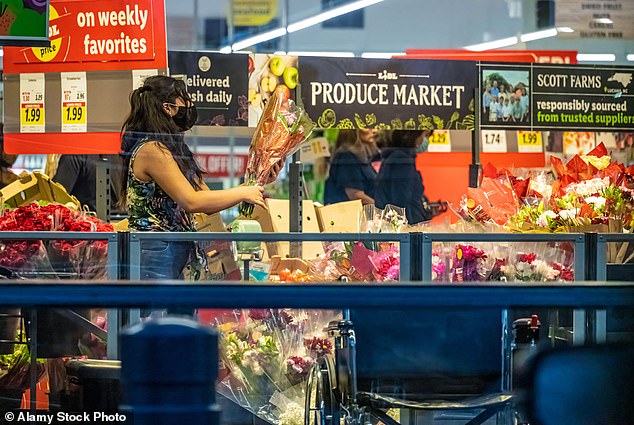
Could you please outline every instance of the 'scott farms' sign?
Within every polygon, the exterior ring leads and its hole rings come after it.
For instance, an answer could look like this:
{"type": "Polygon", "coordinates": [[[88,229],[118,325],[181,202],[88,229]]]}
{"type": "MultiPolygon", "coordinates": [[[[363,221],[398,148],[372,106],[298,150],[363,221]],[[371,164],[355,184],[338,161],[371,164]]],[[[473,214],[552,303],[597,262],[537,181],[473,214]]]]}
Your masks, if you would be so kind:
{"type": "Polygon", "coordinates": [[[532,122],[534,128],[607,129],[634,129],[634,86],[633,81],[634,69],[612,67],[608,68],[580,67],[554,67],[534,67],[532,85],[534,89],[532,105],[533,105],[532,122]]]}
{"type": "Polygon", "coordinates": [[[459,61],[397,60],[381,60],[334,58],[303,58],[299,60],[302,100],[307,111],[321,128],[362,128],[369,127],[391,129],[421,129],[426,128],[449,129],[474,129],[474,92],[477,80],[475,62],[459,61]]]}

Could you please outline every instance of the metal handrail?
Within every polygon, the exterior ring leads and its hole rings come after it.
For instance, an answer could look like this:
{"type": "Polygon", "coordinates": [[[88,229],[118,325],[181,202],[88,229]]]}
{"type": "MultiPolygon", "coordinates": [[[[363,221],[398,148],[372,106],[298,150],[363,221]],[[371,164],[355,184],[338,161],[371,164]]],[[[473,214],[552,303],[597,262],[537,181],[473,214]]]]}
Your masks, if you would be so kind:
{"type": "Polygon", "coordinates": [[[129,281],[97,283],[89,281],[74,281],[70,283],[53,283],[44,280],[31,282],[28,286],[14,281],[8,281],[0,286],[0,305],[54,306],[147,307],[165,306],[171,307],[228,308],[306,308],[329,309],[356,308],[389,308],[412,309],[439,307],[509,308],[520,307],[566,307],[589,308],[624,307],[632,308],[634,304],[634,282],[502,283],[498,282],[486,283],[439,284],[435,283],[362,284],[358,283],[291,284],[257,283],[246,284],[221,282],[205,285],[172,281],[129,281]]]}

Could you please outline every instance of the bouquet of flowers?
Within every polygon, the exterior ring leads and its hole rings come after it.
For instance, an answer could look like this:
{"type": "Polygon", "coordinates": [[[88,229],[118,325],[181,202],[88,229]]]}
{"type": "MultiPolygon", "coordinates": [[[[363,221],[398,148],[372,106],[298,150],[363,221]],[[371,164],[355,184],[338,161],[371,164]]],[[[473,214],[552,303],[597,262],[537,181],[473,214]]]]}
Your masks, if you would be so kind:
{"type": "Polygon", "coordinates": [[[477,281],[482,281],[484,277],[483,268],[483,262],[487,257],[485,251],[474,246],[459,244],[455,248],[453,262],[453,272],[452,279],[454,282],[477,281]]]}
{"type": "Polygon", "coordinates": [[[536,242],[527,244],[511,243],[504,245],[499,245],[491,243],[478,243],[477,246],[457,243],[451,251],[453,256],[448,256],[452,243],[440,243],[436,244],[432,253],[432,281],[441,282],[499,281],[512,282],[531,281],[535,282],[556,281],[574,281],[573,265],[574,261],[573,249],[569,242],[558,242],[552,243],[536,242]]]}
{"type": "MultiPolygon", "coordinates": [[[[306,140],[314,128],[314,124],[303,109],[286,97],[282,88],[277,88],[267,103],[257,126],[251,142],[245,176],[245,185],[265,185],[274,165],[278,163],[299,149],[301,143],[306,140]]],[[[247,218],[252,216],[254,205],[247,203],[242,203],[238,211],[247,218]]]]}
{"type": "MultiPolygon", "coordinates": [[[[65,240],[61,239],[44,242],[38,240],[20,241],[3,241],[0,245],[0,266],[19,276],[24,275],[43,277],[47,274],[60,275],[69,274],[86,279],[100,279],[105,277],[107,257],[107,241],[65,240]]],[[[49,231],[72,232],[112,232],[113,228],[110,224],[104,223],[94,217],[70,209],[64,205],[44,203],[40,204],[34,203],[4,212],[0,219],[0,231],[49,231]]]]}
{"type": "Polygon", "coordinates": [[[333,349],[332,342],[323,335],[323,330],[330,320],[339,320],[340,313],[336,312],[281,309],[252,309],[234,311],[234,319],[230,321],[226,320],[218,325],[221,335],[220,354],[226,373],[219,386],[220,393],[270,423],[283,425],[293,423],[302,423],[304,411],[303,406],[306,380],[312,367],[319,358],[332,353],[333,349]],[[299,418],[299,422],[293,420],[299,418]]]}

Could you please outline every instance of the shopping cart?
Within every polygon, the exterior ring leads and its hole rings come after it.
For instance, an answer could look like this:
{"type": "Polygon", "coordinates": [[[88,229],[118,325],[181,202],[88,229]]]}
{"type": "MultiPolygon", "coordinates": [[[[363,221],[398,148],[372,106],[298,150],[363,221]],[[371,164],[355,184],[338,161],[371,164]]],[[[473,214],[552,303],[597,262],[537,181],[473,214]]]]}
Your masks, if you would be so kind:
{"type": "Polygon", "coordinates": [[[388,414],[388,409],[399,409],[411,419],[417,416],[431,415],[438,419],[464,420],[469,425],[481,424],[497,414],[502,421],[509,420],[512,395],[500,392],[502,373],[502,315],[500,310],[464,309],[457,311],[427,309],[423,311],[385,311],[365,310],[344,312],[344,320],[331,322],[328,328],[329,335],[334,338],[334,354],[320,359],[313,369],[308,381],[305,411],[305,425],[314,424],[326,425],[383,423],[387,425],[399,425],[398,421],[388,414]]]}

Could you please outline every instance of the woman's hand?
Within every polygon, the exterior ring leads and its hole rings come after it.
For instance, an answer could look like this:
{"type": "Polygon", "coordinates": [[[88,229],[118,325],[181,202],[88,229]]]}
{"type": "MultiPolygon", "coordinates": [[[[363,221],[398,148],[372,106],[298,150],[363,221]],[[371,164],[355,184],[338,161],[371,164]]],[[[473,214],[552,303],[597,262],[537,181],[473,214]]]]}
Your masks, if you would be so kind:
{"type": "Polygon", "coordinates": [[[276,163],[274,164],[268,176],[265,184],[269,184],[274,182],[277,178],[283,167],[285,163],[285,159],[281,159],[276,163]]]}
{"type": "Polygon", "coordinates": [[[264,188],[260,186],[241,186],[237,188],[240,192],[241,200],[249,203],[259,205],[266,209],[266,205],[264,202],[263,191],[264,193],[264,188]]]}

